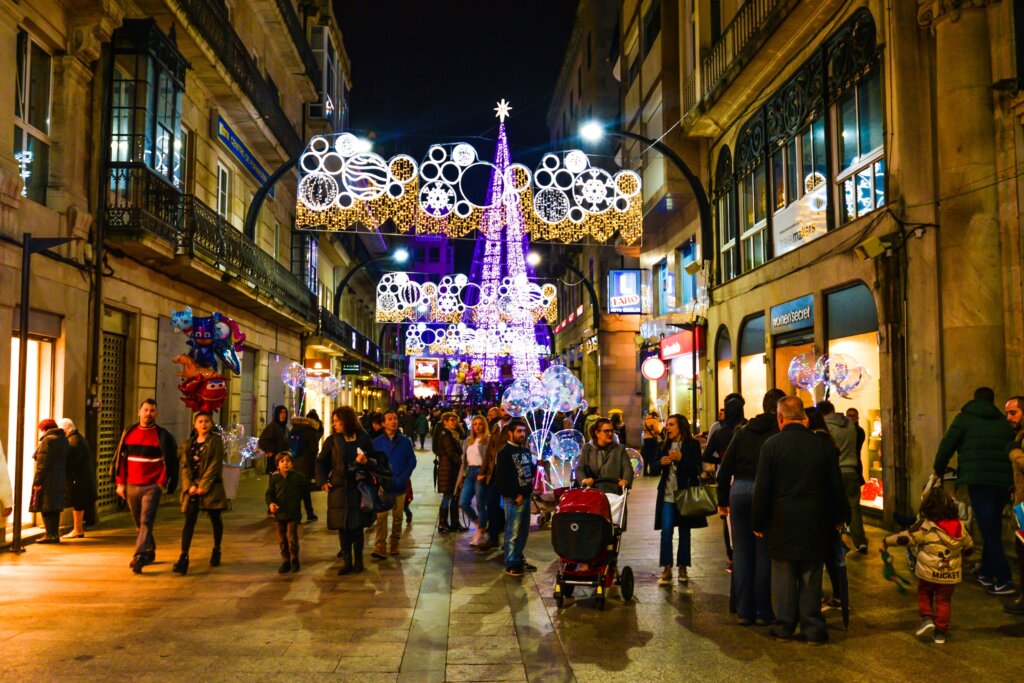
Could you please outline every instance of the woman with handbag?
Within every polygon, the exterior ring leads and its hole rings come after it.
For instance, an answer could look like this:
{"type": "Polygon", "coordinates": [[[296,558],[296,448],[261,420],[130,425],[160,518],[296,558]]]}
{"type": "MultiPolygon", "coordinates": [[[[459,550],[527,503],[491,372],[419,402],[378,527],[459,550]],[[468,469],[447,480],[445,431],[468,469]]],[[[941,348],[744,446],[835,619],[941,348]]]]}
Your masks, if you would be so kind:
{"type": "Polygon", "coordinates": [[[181,540],[181,555],[172,568],[173,572],[186,575],[189,567],[189,552],[200,511],[206,511],[210,517],[213,533],[213,548],[210,561],[210,567],[219,567],[221,560],[221,543],[223,535],[223,525],[221,514],[227,507],[227,498],[222,477],[225,449],[221,437],[212,431],[213,424],[211,412],[200,411],[194,415],[193,432],[181,455],[181,504],[185,519],[181,540]]]}
{"type": "Polygon", "coordinates": [[[689,423],[683,415],[673,414],[666,419],[665,430],[666,437],[660,452],[661,477],[659,483],[654,528],[661,531],[661,542],[659,564],[662,568],[658,583],[663,586],[672,585],[673,554],[672,549],[674,529],[679,528],[679,541],[674,563],[678,566],[678,582],[688,583],[687,567],[691,565],[691,529],[708,527],[707,515],[715,511],[716,507],[712,502],[707,513],[699,511],[701,496],[707,493],[700,483],[701,461],[700,443],[691,435],[689,423]],[[679,509],[680,505],[685,509],[689,506],[697,510],[696,514],[682,515],[679,509]]]}
{"type": "Polygon", "coordinates": [[[354,409],[349,406],[342,406],[333,411],[331,417],[331,435],[326,438],[317,460],[318,484],[328,495],[327,528],[338,532],[341,550],[338,554],[342,562],[337,574],[342,575],[363,571],[364,530],[376,523],[376,513],[372,510],[364,511],[361,506],[360,481],[373,474],[376,468],[373,445],[365,431],[361,429],[354,409]]]}

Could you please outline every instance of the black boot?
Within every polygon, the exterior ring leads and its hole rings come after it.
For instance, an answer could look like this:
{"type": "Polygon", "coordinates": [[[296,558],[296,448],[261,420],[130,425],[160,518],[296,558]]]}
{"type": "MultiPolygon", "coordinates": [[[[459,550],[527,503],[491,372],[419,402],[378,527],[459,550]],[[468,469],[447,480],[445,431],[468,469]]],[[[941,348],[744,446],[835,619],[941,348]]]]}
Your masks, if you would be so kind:
{"type": "Polygon", "coordinates": [[[291,569],[291,563],[289,559],[285,559],[278,569],[278,574],[283,574],[288,573],[291,569]]]}
{"type": "Polygon", "coordinates": [[[340,575],[346,575],[353,572],[352,551],[352,541],[346,536],[342,541],[342,548],[340,553],[341,559],[341,566],[336,574],[340,575]]]}
{"type": "Polygon", "coordinates": [[[297,557],[290,560],[291,565],[290,570],[293,574],[300,570],[300,563],[297,557]]]}
{"type": "Polygon", "coordinates": [[[187,553],[182,553],[177,562],[173,565],[172,570],[175,573],[186,575],[189,567],[189,557],[187,553]]]}
{"type": "Polygon", "coordinates": [[[216,567],[220,566],[221,562],[221,551],[219,547],[213,549],[211,556],[210,563],[210,567],[216,567]]]}
{"type": "Polygon", "coordinates": [[[353,572],[358,573],[364,571],[363,551],[364,551],[364,538],[361,531],[353,532],[358,534],[356,541],[353,544],[353,572]]]}

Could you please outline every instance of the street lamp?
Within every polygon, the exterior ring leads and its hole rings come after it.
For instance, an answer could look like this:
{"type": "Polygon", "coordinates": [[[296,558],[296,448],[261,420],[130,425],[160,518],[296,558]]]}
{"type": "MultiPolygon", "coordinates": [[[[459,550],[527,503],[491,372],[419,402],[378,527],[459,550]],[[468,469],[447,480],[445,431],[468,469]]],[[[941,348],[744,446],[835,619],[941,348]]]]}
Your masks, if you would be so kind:
{"type": "Polygon", "coordinates": [[[340,317],[340,304],[342,296],[348,283],[354,275],[367,266],[373,263],[386,260],[390,260],[398,264],[403,264],[409,259],[409,251],[401,246],[393,252],[370,257],[364,260],[351,269],[344,277],[336,289],[333,312],[336,317],[340,317]]]}

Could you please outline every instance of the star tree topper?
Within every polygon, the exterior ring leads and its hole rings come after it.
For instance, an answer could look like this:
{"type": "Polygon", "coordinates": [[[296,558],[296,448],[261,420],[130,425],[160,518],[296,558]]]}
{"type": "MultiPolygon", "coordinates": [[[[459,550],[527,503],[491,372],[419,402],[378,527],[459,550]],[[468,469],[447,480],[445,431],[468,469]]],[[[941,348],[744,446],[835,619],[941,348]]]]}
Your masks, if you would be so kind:
{"type": "Polygon", "coordinates": [[[494,110],[497,111],[496,116],[502,124],[509,115],[512,108],[510,104],[503,97],[497,104],[494,110]]]}

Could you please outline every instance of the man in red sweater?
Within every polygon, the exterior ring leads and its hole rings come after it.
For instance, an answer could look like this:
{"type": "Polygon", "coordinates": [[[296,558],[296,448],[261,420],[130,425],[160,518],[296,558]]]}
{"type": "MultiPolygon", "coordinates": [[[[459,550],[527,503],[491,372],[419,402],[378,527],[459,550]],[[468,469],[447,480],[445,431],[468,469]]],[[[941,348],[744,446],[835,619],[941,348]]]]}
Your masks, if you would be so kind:
{"type": "Polygon", "coordinates": [[[162,491],[173,492],[176,486],[178,470],[177,444],[169,432],[156,424],[157,405],[154,399],[148,398],[141,404],[138,412],[139,422],[127,428],[123,433],[112,462],[111,473],[116,482],[116,494],[127,501],[138,531],[136,545],[130,566],[135,574],[141,573],[142,567],[155,561],[155,542],[153,536],[153,527],[162,491]]]}

